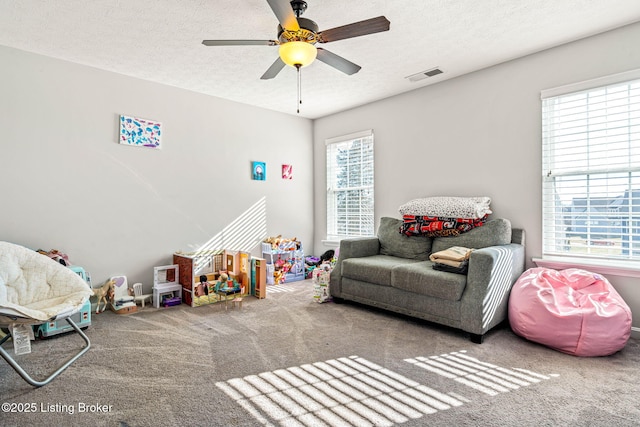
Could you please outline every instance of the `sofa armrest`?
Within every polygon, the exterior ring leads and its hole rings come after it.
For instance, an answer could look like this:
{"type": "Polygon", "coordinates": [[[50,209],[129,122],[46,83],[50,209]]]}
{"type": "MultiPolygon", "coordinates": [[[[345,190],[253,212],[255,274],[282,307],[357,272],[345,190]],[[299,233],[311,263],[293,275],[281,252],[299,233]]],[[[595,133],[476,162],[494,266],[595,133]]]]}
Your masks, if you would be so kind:
{"type": "Polygon", "coordinates": [[[524,246],[525,244],[525,233],[524,229],[514,228],[512,230],[512,236],[511,243],[514,243],[519,244],[524,246]]]}
{"type": "Polygon", "coordinates": [[[506,245],[494,246],[475,250],[470,254],[467,282],[461,301],[461,329],[473,334],[482,335],[507,318],[508,301],[511,289],[515,282],[524,271],[525,263],[525,249],[523,245],[511,243],[506,245]]]}
{"type": "Polygon", "coordinates": [[[349,258],[357,258],[376,255],[379,254],[380,248],[380,243],[378,237],[363,237],[359,238],[341,239],[338,255],[338,259],[330,275],[330,292],[332,296],[341,297],[342,261],[349,258]]]}

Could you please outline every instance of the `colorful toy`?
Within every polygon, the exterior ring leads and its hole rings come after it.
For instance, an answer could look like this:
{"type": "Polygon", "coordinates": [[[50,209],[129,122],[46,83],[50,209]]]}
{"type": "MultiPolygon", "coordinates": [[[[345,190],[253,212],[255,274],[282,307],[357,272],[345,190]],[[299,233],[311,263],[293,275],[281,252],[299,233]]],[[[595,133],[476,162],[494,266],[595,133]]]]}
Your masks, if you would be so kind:
{"type": "Polygon", "coordinates": [[[94,289],[93,288],[94,296],[97,296],[96,315],[104,311],[108,304],[110,295],[116,282],[112,279],[108,279],[100,288],[94,289]],[[103,307],[100,311],[100,306],[101,302],[105,302],[103,307]]]}
{"type": "Polygon", "coordinates": [[[58,251],[57,249],[53,249],[49,251],[41,250],[43,249],[38,249],[37,252],[48,257],[61,264],[66,266],[70,266],[71,264],[69,261],[68,255],[58,251]]]}
{"type": "Polygon", "coordinates": [[[225,285],[229,279],[229,277],[227,273],[223,272],[221,272],[219,276],[219,281],[221,285],[225,285]]]}
{"type": "Polygon", "coordinates": [[[193,291],[196,298],[203,296],[208,295],[208,288],[207,276],[202,274],[199,278],[201,282],[196,285],[194,285],[193,291]]]}
{"type": "Polygon", "coordinates": [[[316,267],[313,271],[312,276],[312,282],[314,286],[314,295],[313,297],[316,302],[321,303],[331,301],[331,298],[329,290],[329,285],[331,269],[331,265],[327,263],[323,263],[320,267],[316,267]]]}
{"type": "Polygon", "coordinates": [[[114,283],[112,290],[113,294],[111,298],[110,306],[111,310],[117,314],[129,314],[134,313],[138,310],[133,296],[129,296],[128,289],[128,282],[126,276],[114,276],[110,278],[114,283]]]}
{"type": "Polygon", "coordinates": [[[163,299],[162,305],[165,307],[180,305],[182,301],[180,297],[173,297],[165,296],[163,299]]]}
{"type": "Polygon", "coordinates": [[[219,279],[215,287],[215,292],[220,296],[226,296],[231,294],[235,294],[241,292],[241,288],[240,284],[233,279],[232,280],[226,272],[220,272],[219,279]]]}
{"type": "Polygon", "coordinates": [[[172,265],[169,265],[154,267],[154,271],[153,300],[153,305],[155,308],[159,308],[163,301],[165,295],[169,295],[172,297],[182,298],[183,286],[178,282],[181,271],[176,263],[172,265]]]}
{"type": "MultiPolygon", "coordinates": [[[[48,322],[38,325],[33,325],[34,334],[35,338],[45,338],[73,331],[72,326],[64,319],[62,320],[51,320],[48,322]]],[[[91,324],[91,303],[89,299],[87,300],[80,310],[80,311],[70,317],[72,321],[76,323],[79,328],[84,329],[88,328],[91,324]]],[[[77,266],[71,266],[70,269],[76,273],[89,284],[90,280],[89,274],[81,267],[77,266]]]]}
{"type": "Polygon", "coordinates": [[[263,241],[267,243],[271,244],[273,250],[277,250],[282,249],[285,247],[289,250],[295,250],[299,248],[300,244],[297,240],[297,236],[289,239],[280,237],[282,236],[280,235],[274,237],[269,237],[263,241]]]}
{"type": "Polygon", "coordinates": [[[306,256],[305,259],[305,263],[309,265],[316,265],[320,262],[320,258],[319,257],[311,256],[306,256]]]}
{"type": "MultiPolygon", "coordinates": [[[[226,251],[210,251],[206,251],[189,253],[174,253],[173,257],[173,261],[179,270],[179,274],[175,276],[175,281],[181,285],[181,291],[183,302],[192,307],[196,307],[215,303],[218,301],[213,292],[205,293],[203,283],[200,279],[200,275],[207,275],[207,280],[210,284],[216,282],[219,270],[224,270],[228,260],[225,256],[226,251]]],[[[209,286],[207,292],[211,290],[211,286],[209,286]]]]}
{"type": "MultiPolygon", "coordinates": [[[[215,291],[219,299],[224,299],[225,303],[225,311],[228,307],[229,295],[244,294],[245,287],[243,287],[234,279],[229,278],[228,273],[220,272],[220,279],[217,283],[215,287],[215,291]]],[[[241,296],[240,298],[233,297],[232,304],[235,306],[237,299],[242,300],[241,296]]]]}
{"type": "Polygon", "coordinates": [[[278,285],[279,284],[283,282],[284,282],[284,272],[281,270],[275,270],[274,273],[274,284],[278,285]]]}

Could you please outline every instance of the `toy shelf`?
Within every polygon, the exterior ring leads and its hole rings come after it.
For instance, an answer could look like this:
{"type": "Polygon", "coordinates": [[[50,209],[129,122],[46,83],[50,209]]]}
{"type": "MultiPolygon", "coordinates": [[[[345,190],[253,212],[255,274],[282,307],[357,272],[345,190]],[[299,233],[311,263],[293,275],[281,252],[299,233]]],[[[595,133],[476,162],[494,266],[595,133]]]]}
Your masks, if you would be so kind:
{"type": "Polygon", "coordinates": [[[266,260],[267,263],[276,265],[280,262],[290,263],[289,271],[284,276],[284,283],[303,280],[305,279],[305,270],[304,253],[301,242],[294,241],[279,244],[275,249],[271,243],[262,242],[262,258],[266,260]]]}

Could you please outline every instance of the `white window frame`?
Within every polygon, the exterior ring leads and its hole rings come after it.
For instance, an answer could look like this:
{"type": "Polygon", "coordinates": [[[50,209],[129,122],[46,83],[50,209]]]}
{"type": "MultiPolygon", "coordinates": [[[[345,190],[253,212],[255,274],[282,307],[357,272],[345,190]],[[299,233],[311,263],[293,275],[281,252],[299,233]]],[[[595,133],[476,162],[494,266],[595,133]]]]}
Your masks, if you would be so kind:
{"type": "Polygon", "coordinates": [[[537,264],[554,268],[576,265],[607,267],[599,272],[616,274],[622,271],[634,271],[634,276],[640,275],[640,229],[623,225],[640,221],[640,109],[640,69],[579,83],[542,91],[542,227],[543,237],[542,259],[533,259],[537,264]],[[627,118],[623,122],[618,108],[619,104],[625,104],[627,118]],[[620,249],[608,249],[597,246],[607,242],[616,246],[619,239],[620,249]],[[583,213],[576,213],[578,204],[586,202],[583,213]],[[615,214],[611,214],[613,204],[622,205],[615,214]],[[586,221],[577,221],[577,215],[586,215],[586,221]],[[619,184],[622,178],[626,179],[624,190],[619,184]],[[628,151],[622,156],[622,145],[628,151]]]}
{"type": "Polygon", "coordinates": [[[326,242],[335,243],[345,238],[368,236],[375,236],[374,212],[374,138],[372,129],[328,139],[325,141],[326,147],[326,182],[327,188],[326,192],[327,214],[326,218],[327,234],[326,242]],[[360,159],[354,156],[350,159],[356,162],[351,165],[355,168],[367,167],[367,174],[363,175],[360,182],[351,182],[341,188],[338,182],[338,167],[336,163],[337,150],[343,150],[355,142],[365,144],[369,147],[359,151],[360,159]],[[338,194],[357,193],[365,198],[353,203],[348,203],[346,212],[338,212],[338,194]]]}

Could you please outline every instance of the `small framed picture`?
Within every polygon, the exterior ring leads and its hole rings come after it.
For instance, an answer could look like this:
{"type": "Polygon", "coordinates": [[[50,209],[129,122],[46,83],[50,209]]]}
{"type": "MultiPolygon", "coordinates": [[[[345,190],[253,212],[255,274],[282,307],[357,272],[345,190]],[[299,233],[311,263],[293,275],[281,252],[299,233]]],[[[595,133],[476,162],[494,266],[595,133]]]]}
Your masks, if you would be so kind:
{"type": "Polygon", "coordinates": [[[291,180],[293,177],[292,169],[292,165],[288,165],[284,164],[282,166],[282,179],[291,180]]]}
{"type": "Polygon", "coordinates": [[[265,181],[266,179],[266,163],[264,162],[253,161],[252,164],[252,179],[254,180],[265,181]]]}

